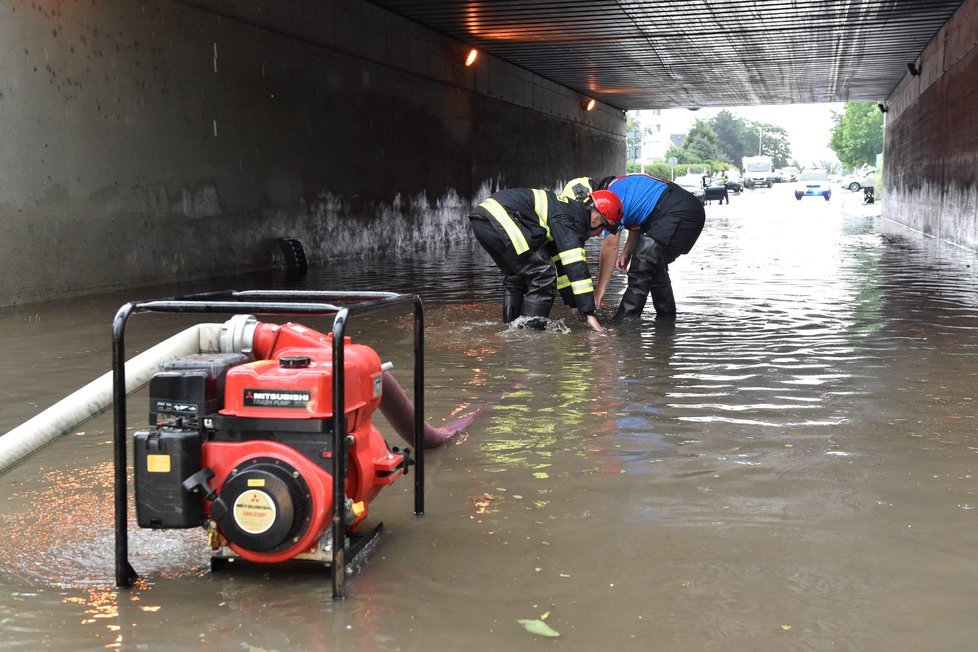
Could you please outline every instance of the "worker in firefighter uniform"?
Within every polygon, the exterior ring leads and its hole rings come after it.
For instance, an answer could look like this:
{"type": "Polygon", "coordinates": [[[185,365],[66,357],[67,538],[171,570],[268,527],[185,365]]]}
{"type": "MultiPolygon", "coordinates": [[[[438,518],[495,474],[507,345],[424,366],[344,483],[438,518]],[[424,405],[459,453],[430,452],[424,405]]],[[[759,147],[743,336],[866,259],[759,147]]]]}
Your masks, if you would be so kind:
{"type": "Polygon", "coordinates": [[[628,275],[628,283],[613,321],[640,316],[650,294],[657,319],[675,320],[677,312],[668,267],[678,256],[690,252],[706,223],[703,202],[677,184],[643,174],[631,174],[623,177],[608,177],[599,182],[598,187],[609,190],[621,200],[624,212],[622,226],[629,231],[627,241],[619,255],[620,233],[611,234],[604,239],[600,253],[598,285],[595,295],[596,304],[599,308],[614,268],[628,275]]]}
{"type": "Polygon", "coordinates": [[[585,257],[584,244],[587,239],[604,231],[617,232],[623,212],[620,199],[612,192],[595,192],[589,205],[545,190],[535,189],[505,189],[494,194],[482,202],[469,216],[474,235],[503,273],[503,320],[508,323],[520,316],[548,317],[553,303],[556,288],[574,314],[585,319],[589,327],[597,331],[603,330],[594,314],[595,307],[592,280],[585,257]]]}

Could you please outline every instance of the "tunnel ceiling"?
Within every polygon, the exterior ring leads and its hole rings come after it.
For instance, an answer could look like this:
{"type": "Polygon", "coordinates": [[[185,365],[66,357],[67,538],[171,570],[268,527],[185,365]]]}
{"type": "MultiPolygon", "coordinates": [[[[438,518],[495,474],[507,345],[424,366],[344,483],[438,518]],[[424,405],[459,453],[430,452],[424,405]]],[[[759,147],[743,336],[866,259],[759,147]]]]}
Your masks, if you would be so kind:
{"type": "Polygon", "coordinates": [[[757,105],[885,99],[907,72],[907,62],[916,62],[922,51],[964,0],[371,0],[376,5],[589,96],[621,109],[757,105]]]}

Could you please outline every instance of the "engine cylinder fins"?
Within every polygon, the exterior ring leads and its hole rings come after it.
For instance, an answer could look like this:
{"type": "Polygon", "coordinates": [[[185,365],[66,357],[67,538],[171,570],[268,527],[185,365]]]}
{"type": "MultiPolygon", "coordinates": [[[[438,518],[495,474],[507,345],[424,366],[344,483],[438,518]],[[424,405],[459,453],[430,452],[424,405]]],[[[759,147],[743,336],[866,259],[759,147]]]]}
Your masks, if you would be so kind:
{"type": "Polygon", "coordinates": [[[286,462],[276,458],[260,457],[238,466],[238,472],[228,477],[221,488],[219,501],[223,505],[214,511],[218,523],[227,540],[243,549],[256,553],[273,554],[278,553],[296,544],[309,529],[312,501],[307,483],[296,469],[286,462]],[[218,518],[215,513],[225,510],[218,518]]]}

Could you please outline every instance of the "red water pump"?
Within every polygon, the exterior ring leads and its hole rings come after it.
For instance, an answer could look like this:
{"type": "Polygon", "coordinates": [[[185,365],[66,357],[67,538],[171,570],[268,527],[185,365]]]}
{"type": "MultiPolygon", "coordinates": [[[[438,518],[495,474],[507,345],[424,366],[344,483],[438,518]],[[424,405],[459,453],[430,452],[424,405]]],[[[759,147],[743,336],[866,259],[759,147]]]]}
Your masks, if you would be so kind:
{"type": "Polygon", "coordinates": [[[390,448],[370,419],[381,402],[384,372],[377,352],[344,336],[342,377],[346,456],[342,458],[333,454],[334,401],[333,334],[326,335],[298,324],[259,323],[242,315],[231,353],[205,353],[178,358],[167,363],[150,381],[150,430],[134,434],[137,524],[148,529],[206,527],[216,560],[239,557],[255,562],[275,563],[297,558],[328,561],[332,558],[331,524],[334,517],[334,476],[340,463],[345,477],[344,505],[345,525],[352,533],[368,514],[369,505],[383,487],[407,472],[412,462],[410,449],[390,448]]]}

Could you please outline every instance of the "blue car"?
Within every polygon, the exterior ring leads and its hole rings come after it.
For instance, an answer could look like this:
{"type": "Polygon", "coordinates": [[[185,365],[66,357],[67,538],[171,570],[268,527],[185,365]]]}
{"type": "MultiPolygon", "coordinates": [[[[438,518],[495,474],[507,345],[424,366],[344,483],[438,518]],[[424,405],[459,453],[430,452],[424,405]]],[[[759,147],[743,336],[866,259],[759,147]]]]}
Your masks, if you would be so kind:
{"type": "Polygon", "coordinates": [[[809,169],[802,172],[794,190],[795,198],[800,201],[804,196],[822,196],[827,202],[831,196],[831,188],[827,172],[821,169],[809,169]]]}

